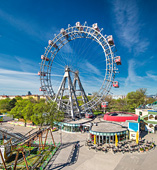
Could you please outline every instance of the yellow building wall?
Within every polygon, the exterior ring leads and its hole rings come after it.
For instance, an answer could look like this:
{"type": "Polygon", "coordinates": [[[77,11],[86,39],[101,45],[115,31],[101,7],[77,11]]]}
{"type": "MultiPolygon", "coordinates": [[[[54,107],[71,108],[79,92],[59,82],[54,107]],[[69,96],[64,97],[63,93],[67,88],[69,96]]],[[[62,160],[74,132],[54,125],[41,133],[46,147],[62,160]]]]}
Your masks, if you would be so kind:
{"type": "Polygon", "coordinates": [[[29,95],[27,96],[22,96],[23,99],[27,99],[32,98],[36,100],[37,101],[41,100],[40,99],[40,96],[36,95],[29,95]]]}

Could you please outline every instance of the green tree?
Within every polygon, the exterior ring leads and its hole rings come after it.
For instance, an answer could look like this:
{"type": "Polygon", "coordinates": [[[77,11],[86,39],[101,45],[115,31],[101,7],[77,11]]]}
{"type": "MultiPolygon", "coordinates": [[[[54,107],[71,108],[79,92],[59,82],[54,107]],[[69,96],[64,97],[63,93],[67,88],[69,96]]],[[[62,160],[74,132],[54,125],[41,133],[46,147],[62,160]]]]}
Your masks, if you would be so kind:
{"type": "Polygon", "coordinates": [[[23,108],[21,112],[24,120],[25,120],[25,125],[26,127],[26,122],[27,120],[31,120],[31,116],[32,116],[34,112],[33,111],[33,105],[35,104],[29,101],[27,101],[27,105],[23,108]]]}
{"type": "Polygon", "coordinates": [[[141,88],[137,90],[135,91],[137,92],[132,92],[128,93],[126,99],[127,99],[127,103],[129,106],[129,111],[135,112],[133,111],[135,111],[135,107],[136,108],[142,104],[146,103],[145,102],[146,94],[147,89],[141,88]]]}
{"type": "Polygon", "coordinates": [[[19,118],[17,119],[21,118],[24,119],[25,123],[25,127],[26,125],[26,121],[29,120],[30,120],[30,114],[29,112],[30,110],[32,115],[31,107],[33,107],[30,101],[26,99],[22,99],[24,100],[19,100],[16,102],[16,106],[12,109],[11,110],[9,114],[12,115],[13,115],[14,118],[19,118]]]}
{"type": "Polygon", "coordinates": [[[45,103],[47,101],[45,99],[41,99],[40,98],[39,103],[45,103]]]}
{"type": "Polygon", "coordinates": [[[128,111],[129,109],[127,102],[127,101],[128,100],[119,98],[118,100],[117,98],[117,104],[116,109],[119,111],[128,111]]]}
{"type": "Polygon", "coordinates": [[[15,107],[17,100],[14,98],[9,101],[8,111],[9,111],[13,108],[15,107]]]}
{"type": "Polygon", "coordinates": [[[54,124],[54,121],[60,122],[61,121],[64,119],[64,113],[61,111],[57,109],[57,104],[54,102],[50,102],[48,105],[47,110],[48,108],[47,112],[48,110],[48,117],[46,118],[49,118],[49,122],[51,126],[52,128],[54,124]]]}
{"type": "Polygon", "coordinates": [[[146,98],[146,104],[151,104],[157,100],[153,98],[146,98]]]}
{"type": "Polygon", "coordinates": [[[33,97],[29,97],[29,99],[28,100],[32,103],[38,103],[33,97]]]}
{"type": "Polygon", "coordinates": [[[36,104],[35,104],[33,108],[33,113],[35,113],[31,116],[31,120],[37,125],[40,124],[42,126],[45,121],[45,115],[46,117],[45,113],[49,110],[47,110],[46,103],[41,102],[36,104]]]}
{"type": "Polygon", "coordinates": [[[10,99],[8,98],[6,99],[4,99],[0,100],[0,111],[3,113],[7,112],[9,109],[9,105],[10,99]]]}
{"type": "Polygon", "coordinates": [[[23,100],[21,96],[17,96],[14,98],[18,101],[19,100],[23,100]]]}
{"type": "Polygon", "coordinates": [[[112,99],[109,104],[108,107],[110,111],[116,111],[117,109],[117,100],[116,99],[112,99]]]}
{"type": "Polygon", "coordinates": [[[44,102],[40,102],[40,103],[35,104],[33,108],[33,110],[34,114],[31,116],[31,120],[37,125],[40,124],[42,126],[44,123],[49,124],[53,127],[54,121],[58,121],[59,122],[63,120],[64,118],[64,113],[58,110],[57,108],[57,104],[54,102],[47,102],[49,103],[44,102]]]}

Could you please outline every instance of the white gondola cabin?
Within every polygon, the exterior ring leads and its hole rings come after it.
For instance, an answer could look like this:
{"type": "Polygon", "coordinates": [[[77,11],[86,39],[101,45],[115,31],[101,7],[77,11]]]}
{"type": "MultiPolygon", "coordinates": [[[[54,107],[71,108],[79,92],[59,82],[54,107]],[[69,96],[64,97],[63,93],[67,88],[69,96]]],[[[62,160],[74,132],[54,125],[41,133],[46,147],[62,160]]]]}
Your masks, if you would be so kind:
{"type": "Polygon", "coordinates": [[[83,29],[83,28],[80,23],[81,22],[76,22],[76,26],[79,31],[82,31],[83,29]]]}
{"type": "Polygon", "coordinates": [[[113,37],[114,36],[110,35],[107,37],[109,45],[114,45],[114,42],[113,37]]]}
{"type": "Polygon", "coordinates": [[[58,47],[55,43],[54,44],[52,40],[49,40],[48,43],[50,45],[57,49],[58,47]]]}
{"type": "Polygon", "coordinates": [[[99,32],[100,32],[100,30],[97,23],[96,23],[92,25],[93,28],[99,32]]]}
{"type": "Polygon", "coordinates": [[[115,62],[117,65],[121,65],[121,57],[120,56],[116,56],[115,58],[115,62]]]}
{"type": "Polygon", "coordinates": [[[44,72],[38,72],[38,75],[42,76],[46,76],[46,73],[44,72]]]}
{"type": "Polygon", "coordinates": [[[114,89],[115,88],[119,88],[119,82],[118,81],[114,81],[113,84],[114,89]]]}
{"type": "Polygon", "coordinates": [[[61,32],[63,36],[64,35],[68,40],[68,36],[69,37],[67,33],[64,29],[63,27],[60,31],[60,34],[61,32]]]}
{"type": "Polygon", "coordinates": [[[44,56],[45,55],[41,55],[41,59],[47,61],[49,61],[49,58],[44,56]]]}
{"type": "Polygon", "coordinates": [[[45,91],[47,90],[42,87],[41,88],[40,86],[39,91],[45,91]]]}

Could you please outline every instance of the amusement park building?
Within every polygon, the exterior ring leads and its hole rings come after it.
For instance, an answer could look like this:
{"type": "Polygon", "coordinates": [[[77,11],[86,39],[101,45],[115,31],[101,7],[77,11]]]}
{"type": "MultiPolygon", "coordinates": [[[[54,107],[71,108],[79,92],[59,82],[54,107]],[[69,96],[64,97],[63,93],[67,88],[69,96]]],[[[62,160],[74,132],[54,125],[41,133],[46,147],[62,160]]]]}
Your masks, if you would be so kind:
{"type": "Polygon", "coordinates": [[[117,134],[118,141],[123,141],[128,139],[129,137],[129,132],[127,128],[128,127],[124,127],[117,123],[109,122],[101,122],[96,125],[92,126],[92,127],[90,131],[90,138],[93,142],[94,140],[94,136],[96,139],[96,143],[103,143],[101,144],[106,143],[115,143],[115,137],[117,134]]]}
{"type": "Polygon", "coordinates": [[[139,116],[144,116],[148,115],[148,110],[152,110],[150,109],[137,109],[139,108],[135,109],[135,114],[139,116]]]}
{"type": "Polygon", "coordinates": [[[37,101],[41,100],[40,99],[40,96],[38,95],[26,95],[24,96],[20,96],[24,99],[27,99],[32,98],[36,100],[37,101]]]}
{"type": "Polygon", "coordinates": [[[119,112],[115,111],[117,112],[110,112],[105,114],[103,119],[106,121],[122,122],[124,122],[128,120],[133,120],[137,121],[138,120],[138,116],[134,114],[126,112],[119,112]]]}
{"type": "Polygon", "coordinates": [[[126,95],[112,95],[112,99],[122,99],[126,98],[126,95]]]}
{"type": "Polygon", "coordinates": [[[0,100],[3,99],[8,99],[6,98],[12,99],[16,97],[20,97],[24,99],[27,99],[32,98],[38,101],[38,100],[42,99],[46,99],[44,95],[0,95],[0,100]]]}
{"type": "Polygon", "coordinates": [[[148,110],[148,121],[144,121],[148,124],[149,127],[153,129],[153,131],[156,131],[157,129],[157,109],[156,111],[154,110],[148,110]]]}

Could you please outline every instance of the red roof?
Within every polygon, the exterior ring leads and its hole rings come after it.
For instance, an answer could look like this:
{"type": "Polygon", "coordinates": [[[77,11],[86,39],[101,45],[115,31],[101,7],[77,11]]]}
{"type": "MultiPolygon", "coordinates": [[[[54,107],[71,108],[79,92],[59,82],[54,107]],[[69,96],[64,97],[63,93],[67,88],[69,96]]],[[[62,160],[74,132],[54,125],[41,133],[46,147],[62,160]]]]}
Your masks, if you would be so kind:
{"type": "Polygon", "coordinates": [[[107,121],[112,121],[121,122],[125,122],[127,120],[136,120],[137,122],[138,116],[136,115],[131,113],[125,112],[110,112],[106,114],[105,114],[103,119],[107,121]],[[126,116],[118,116],[118,115],[113,116],[110,114],[114,114],[115,113],[119,114],[118,113],[126,114],[126,116]],[[127,116],[128,114],[131,116],[127,116]]]}

